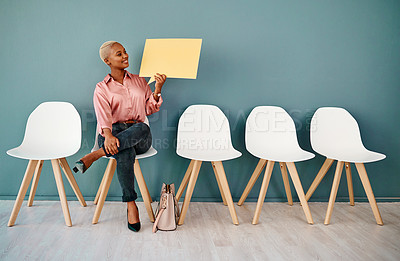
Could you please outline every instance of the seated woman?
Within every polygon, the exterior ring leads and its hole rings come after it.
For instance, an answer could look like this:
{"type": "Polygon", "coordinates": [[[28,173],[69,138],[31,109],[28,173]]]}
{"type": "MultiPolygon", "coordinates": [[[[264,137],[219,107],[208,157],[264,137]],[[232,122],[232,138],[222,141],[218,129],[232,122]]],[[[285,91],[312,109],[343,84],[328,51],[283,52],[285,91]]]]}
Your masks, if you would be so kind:
{"type": "Polygon", "coordinates": [[[74,172],[78,171],[85,172],[91,165],[95,161],[103,156],[113,156],[117,162],[117,173],[119,182],[123,192],[122,201],[127,203],[128,228],[133,231],[138,232],[141,226],[137,207],[135,201],[138,198],[134,188],[134,164],[136,154],[140,154],[146,152],[151,146],[152,142],[152,138],[149,126],[143,122],[146,116],[158,111],[163,101],[161,97],[161,89],[166,79],[165,75],[155,74],[156,83],[154,92],[151,91],[149,86],[144,78],[138,76],[130,73],[125,70],[129,65],[128,55],[124,47],[120,43],[113,41],[107,41],[99,49],[101,59],[110,67],[111,73],[106,76],[103,81],[99,82],[96,86],[93,99],[97,122],[98,141],[100,149],[89,154],[80,159],[75,165],[74,172]]]}

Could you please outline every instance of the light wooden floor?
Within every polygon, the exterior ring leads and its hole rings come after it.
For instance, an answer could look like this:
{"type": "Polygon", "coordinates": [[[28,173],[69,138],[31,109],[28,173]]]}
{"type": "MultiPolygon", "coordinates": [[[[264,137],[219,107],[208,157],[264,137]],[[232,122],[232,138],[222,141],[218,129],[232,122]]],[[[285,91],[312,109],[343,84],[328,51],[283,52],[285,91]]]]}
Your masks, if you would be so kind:
{"type": "Polygon", "coordinates": [[[251,225],[256,203],[246,203],[241,207],[235,206],[239,218],[240,226],[233,225],[228,209],[220,203],[191,203],[184,225],[179,227],[176,231],[151,233],[152,224],[148,219],[143,203],[138,203],[142,221],[142,230],[138,233],[130,232],[126,226],[126,205],[119,202],[106,202],[98,224],[92,226],[91,221],[95,209],[92,201],[83,209],[76,200],[69,203],[73,226],[66,228],[60,204],[56,201],[35,201],[34,206],[29,208],[23,205],[14,227],[6,227],[14,201],[0,201],[0,260],[158,260],[334,260],[400,260],[400,203],[378,203],[385,225],[378,227],[368,203],[358,203],[353,207],[346,203],[336,203],[334,209],[330,225],[323,224],[327,203],[309,203],[315,224],[311,225],[307,224],[301,206],[297,202],[291,207],[284,203],[264,203],[259,225],[251,225]]]}

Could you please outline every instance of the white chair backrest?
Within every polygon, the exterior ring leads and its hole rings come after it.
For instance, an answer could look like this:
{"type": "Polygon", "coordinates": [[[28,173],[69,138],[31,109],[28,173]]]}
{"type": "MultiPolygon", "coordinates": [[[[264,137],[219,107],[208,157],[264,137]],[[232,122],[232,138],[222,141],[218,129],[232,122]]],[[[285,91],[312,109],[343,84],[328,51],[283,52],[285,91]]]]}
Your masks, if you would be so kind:
{"type": "Polygon", "coordinates": [[[31,148],[41,148],[41,150],[46,150],[46,148],[53,152],[59,151],[61,153],[65,153],[65,155],[71,155],[75,153],[80,149],[81,143],[81,119],[79,114],[72,104],[65,102],[44,102],[37,107],[30,115],[27,122],[24,139],[20,147],[31,148]]]}
{"type": "Polygon", "coordinates": [[[191,105],[184,111],[179,120],[178,126],[177,143],[177,152],[191,150],[189,151],[204,150],[213,150],[232,149],[233,147],[231,142],[230,129],[228,120],[222,111],[217,106],[211,105],[191,105]]]}
{"type": "MultiPolygon", "coordinates": [[[[93,152],[94,151],[98,150],[100,148],[98,144],[98,136],[99,132],[98,134],[96,130],[95,136],[95,140],[94,145],[91,151],[93,152]]],[[[144,122],[146,124],[149,126],[149,121],[146,115],[144,122]]]]}
{"type": "Polygon", "coordinates": [[[310,139],[313,150],[323,155],[329,154],[332,149],[336,150],[340,148],[342,150],[350,149],[365,148],[362,142],[359,127],[356,121],[349,112],[342,108],[334,107],[324,107],[317,109],[312,118],[310,129],[310,139]]]}
{"type": "Polygon", "coordinates": [[[253,109],[249,115],[246,122],[245,141],[247,150],[254,155],[261,154],[263,150],[274,151],[278,152],[286,150],[287,151],[293,148],[299,148],[294,121],[290,116],[283,108],[274,106],[258,106],[253,109]]]}

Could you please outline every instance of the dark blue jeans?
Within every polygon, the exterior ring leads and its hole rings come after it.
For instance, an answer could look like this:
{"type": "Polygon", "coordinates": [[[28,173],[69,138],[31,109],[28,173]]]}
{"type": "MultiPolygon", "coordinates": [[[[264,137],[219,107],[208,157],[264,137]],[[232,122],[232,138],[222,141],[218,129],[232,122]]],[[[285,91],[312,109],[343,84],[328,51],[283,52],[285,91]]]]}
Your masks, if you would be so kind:
{"type": "MultiPolygon", "coordinates": [[[[120,146],[116,155],[106,154],[107,158],[111,156],[115,158],[117,162],[117,173],[119,182],[123,193],[122,200],[124,202],[129,202],[137,199],[137,194],[134,187],[134,164],[136,155],[144,153],[151,147],[152,141],[152,137],[149,126],[144,123],[116,123],[112,125],[112,135],[119,139],[120,146]]],[[[105,138],[99,134],[98,140],[99,146],[104,149],[104,144],[105,138]]]]}

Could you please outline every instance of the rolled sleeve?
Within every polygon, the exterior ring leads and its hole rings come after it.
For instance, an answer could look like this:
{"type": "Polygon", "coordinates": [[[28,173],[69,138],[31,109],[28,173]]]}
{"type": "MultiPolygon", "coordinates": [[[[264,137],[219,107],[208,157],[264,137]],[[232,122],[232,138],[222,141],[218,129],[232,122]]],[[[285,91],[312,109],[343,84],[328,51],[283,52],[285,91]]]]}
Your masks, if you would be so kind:
{"type": "Polygon", "coordinates": [[[158,103],[155,99],[153,94],[151,93],[149,97],[146,102],[146,115],[150,115],[154,113],[159,111],[160,109],[160,107],[163,102],[163,100],[161,96],[160,95],[158,103]]]}
{"type": "Polygon", "coordinates": [[[101,91],[99,88],[96,88],[94,94],[93,99],[94,107],[97,119],[98,125],[98,130],[102,135],[102,129],[107,128],[111,129],[112,131],[112,116],[111,107],[106,97],[101,91]]]}
{"type": "Polygon", "coordinates": [[[146,115],[150,115],[160,110],[160,107],[163,102],[163,100],[161,96],[159,98],[158,103],[155,99],[152,91],[144,78],[142,78],[142,82],[141,83],[142,85],[145,89],[146,93],[145,98],[146,96],[146,103],[145,105],[146,115]]]}

